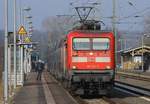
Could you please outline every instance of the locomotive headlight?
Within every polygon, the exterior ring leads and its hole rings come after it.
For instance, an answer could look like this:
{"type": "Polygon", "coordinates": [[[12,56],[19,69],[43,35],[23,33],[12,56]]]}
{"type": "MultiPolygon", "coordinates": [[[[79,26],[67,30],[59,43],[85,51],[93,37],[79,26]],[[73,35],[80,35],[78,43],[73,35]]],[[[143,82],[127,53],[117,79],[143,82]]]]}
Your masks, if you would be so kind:
{"type": "Polygon", "coordinates": [[[73,69],[76,69],[76,66],[72,66],[73,69]]]}
{"type": "Polygon", "coordinates": [[[110,66],[106,66],[106,69],[110,69],[110,66]]]}
{"type": "Polygon", "coordinates": [[[92,51],[91,53],[90,51],[89,55],[93,55],[92,51]]]}

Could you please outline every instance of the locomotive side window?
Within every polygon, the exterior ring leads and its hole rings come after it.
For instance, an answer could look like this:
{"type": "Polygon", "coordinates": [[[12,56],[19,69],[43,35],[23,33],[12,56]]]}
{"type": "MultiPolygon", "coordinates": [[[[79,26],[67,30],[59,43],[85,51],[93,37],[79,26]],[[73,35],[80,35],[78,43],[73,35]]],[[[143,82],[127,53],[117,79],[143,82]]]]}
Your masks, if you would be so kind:
{"type": "Polygon", "coordinates": [[[109,45],[110,41],[108,38],[93,38],[93,50],[108,50],[109,49],[109,45]]]}
{"type": "Polygon", "coordinates": [[[73,41],[73,49],[76,50],[90,50],[90,38],[74,38],[73,41]]]}

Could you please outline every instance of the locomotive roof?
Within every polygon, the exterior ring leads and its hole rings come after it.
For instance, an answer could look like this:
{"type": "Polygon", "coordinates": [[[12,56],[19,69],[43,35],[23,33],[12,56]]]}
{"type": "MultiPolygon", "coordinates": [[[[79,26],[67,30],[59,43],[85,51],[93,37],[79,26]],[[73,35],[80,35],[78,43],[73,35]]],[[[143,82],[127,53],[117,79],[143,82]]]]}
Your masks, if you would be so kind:
{"type": "Polygon", "coordinates": [[[64,43],[62,42],[66,41],[67,36],[70,34],[75,33],[80,33],[78,34],[83,33],[88,33],[92,34],[91,33],[96,34],[100,34],[104,33],[102,34],[114,33],[112,31],[100,30],[93,30],[95,31],[91,30],[70,30],[72,31],[68,31],[70,32],[64,36],[62,36],[64,37],[60,39],[60,43],[64,43]]]}
{"type": "Polygon", "coordinates": [[[73,32],[82,33],[109,33],[113,31],[100,30],[93,30],[95,31],[91,30],[73,30],[69,32],[71,33],[75,33],[73,32]]]}

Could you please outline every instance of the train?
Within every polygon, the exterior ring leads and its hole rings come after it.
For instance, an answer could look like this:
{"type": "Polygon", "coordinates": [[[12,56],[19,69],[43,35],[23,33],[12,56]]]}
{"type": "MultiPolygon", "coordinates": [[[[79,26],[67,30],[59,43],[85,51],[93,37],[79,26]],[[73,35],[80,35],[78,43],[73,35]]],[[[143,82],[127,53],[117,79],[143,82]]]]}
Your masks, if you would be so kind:
{"type": "Polygon", "coordinates": [[[72,30],[67,34],[65,38],[61,39],[57,48],[49,53],[49,60],[50,58],[49,65],[50,66],[49,70],[55,77],[63,82],[67,82],[67,86],[69,86],[72,90],[76,92],[79,91],[83,92],[83,94],[96,94],[105,95],[110,93],[113,88],[114,84],[115,70],[115,38],[113,33],[114,32],[101,30],[100,24],[99,26],[96,22],[90,22],[85,23],[80,26],[81,27],[72,30]]]}

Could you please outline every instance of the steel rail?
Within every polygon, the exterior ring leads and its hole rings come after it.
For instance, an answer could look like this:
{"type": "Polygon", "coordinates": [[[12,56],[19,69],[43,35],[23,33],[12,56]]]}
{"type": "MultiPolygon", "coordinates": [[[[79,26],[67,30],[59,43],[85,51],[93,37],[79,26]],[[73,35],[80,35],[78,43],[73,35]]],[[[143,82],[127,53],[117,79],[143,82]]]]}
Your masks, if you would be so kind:
{"type": "Polygon", "coordinates": [[[105,96],[100,98],[94,99],[95,100],[90,99],[87,101],[81,98],[80,97],[81,102],[80,100],[81,103],[78,104],[129,104],[125,102],[120,99],[114,100],[108,97],[105,96]],[[92,101],[91,102],[91,100],[92,100],[92,101]]]}
{"type": "Polygon", "coordinates": [[[117,72],[116,75],[125,77],[135,79],[146,81],[150,81],[150,77],[149,76],[145,76],[140,74],[128,73],[121,72],[117,72]]]}
{"type": "Polygon", "coordinates": [[[137,86],[125,83],[117,81],[115,81],[115,87],[118,88],[125,90],[129,92],[143,96],[150,97],[150,89],[144,88],[137,86]]]}

